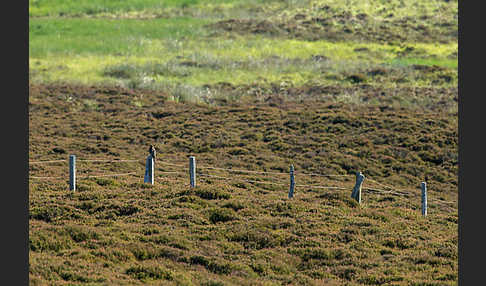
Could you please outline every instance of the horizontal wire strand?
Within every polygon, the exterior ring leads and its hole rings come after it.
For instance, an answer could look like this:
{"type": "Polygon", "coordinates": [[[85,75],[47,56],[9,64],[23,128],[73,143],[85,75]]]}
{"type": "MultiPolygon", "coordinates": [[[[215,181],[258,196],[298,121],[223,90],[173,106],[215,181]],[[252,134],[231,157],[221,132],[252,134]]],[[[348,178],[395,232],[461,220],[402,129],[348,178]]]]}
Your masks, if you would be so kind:
{"type": "Polygon", "coordinates": [[[259,174],[265,174],[284,175],[289,175],[289,173],[268,172],[262,171],[255,171],[247,170],[235,169],[221,168],[215,167],[201,166],[197,166],[197,168],[205,169],[224,170],[232,172],[252,173],[259,174]]]}
{"type": "MultiPolygon", "coordinates": [[[[308,187],[312,188],[331,189],[340,189],[347,190],[348,188],[333,186],[305,185],[295,185],[295,187],[308,187]]],[[[286,186],[289,184],[275,183],[271,182],[259,181],[243,179],[238,179],[241,180],[249,182],[266,184],[279,185],[286,186]]],[[[216,178],[230,180],[235,178],[224,177],[206,174],[200,174],[199,176],[207,177],[211,177],[216,178]]]]}
{"type": "MultiPolygon", "coordinates": [[[[375,191],[385,194],[389,194],[401,196],[409,196],[413,193],[381,183],[369,177],[366,178],[366,179],[390,190],[385,190],[373,187],[364,187],[363,190],[375,191]]],[[[289,175],[289,173],[273,172],[257,171],[237,169],[223,168],[208,166],[197,166],[197,168],[204,169],[222,170],[224,171],[245,173],[260,174],[289,175]]],[[[132,159],[122,160],[96,159],[77,159],[77,161],[84,162],[104,162],[108,163],[127,162],[143,162],[143,159],[137,160],[130,160],[132,159]]],[[[327,174],[307,173],[295,172],[294,175],[301,175],[325,177],[349,177],[355,175],[349,174],[327,174]]],[[[77,176],[77,178],[90,178],[116,176],[134,175],[138,172],[128,172],[130,173],[107,174],[77,176]]],[[[309,185],[295,185],[295,187],[330,189],[340,189],[345,190],[350,188],[331,186],[309,185]]],[[[277,183],[244,179],[237,179],[245,182],[265,184],[287,186],[288,184],[277,183]]],[[[69,160],[64,159],[62,160],[34,161],[28,164],[37,164],[63,162],[67,162],[69,160]]],[[[62,176],[31,176],[28,178],[37,179],[56,179],[65,178],[62,176]]],[[[428,198],[429,201],[433,201],[440,204],[444,204],[448,207],[451,207],[447,204],[456,204],[455,202],[439,200],[432,198],[428,198]]],[[[157,163],[171,166],[188,168],[186,165],[178,164],[162,161],[157,161],[157,163]]],[[[209,177],[228,180],[229,179],[236,179],[234,178],[224,177],[207,174],[197,174],[200,176],[205,177],[209,177]]],[[[185,172],[179,171],[160,171],[160,168],[158,173],[167,174],[185,174],[185,172]]]]}
{"type": "Polygon", "coordinates": [[[109,160],[87,159],[76,159],[76,161],[87,162],[104,162],[109,163],[126,162],[142,162],[142,160],[109,160]]]}
{"type": "Polygon", "coordinates": [[[29,179],[57,179],[66,178],[63,176],[47,176],[43,177],[35,176],[29,176],[29,179]]]}
{"type": "Polygon", "coordinates": [[[69,160],[64,159],[62,160],[58,160],[42,161],[34,161],[28,163],[30,164],[40,164],[47,163],[62,162],[66,162],[69,160]]]}
{"type": "Polygon", "coordinates": [[[92,175],[79,176],[76,176],[76,178],[93,178],[100,177],[117,176],[122,176],[129,175],[140,174],[137,172],[131,172],[129,173],[108,174],[92,175]]]}

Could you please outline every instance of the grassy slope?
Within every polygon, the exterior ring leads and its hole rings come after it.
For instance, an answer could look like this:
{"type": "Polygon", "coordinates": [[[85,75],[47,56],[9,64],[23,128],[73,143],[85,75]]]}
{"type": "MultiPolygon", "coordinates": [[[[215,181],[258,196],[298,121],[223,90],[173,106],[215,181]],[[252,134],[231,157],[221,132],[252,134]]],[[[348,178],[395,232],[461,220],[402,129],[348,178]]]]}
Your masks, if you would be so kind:
{"type": "MultiPolygon", "coordinates": [[[[219,281],[227,285],[279,285],[283,284],[318,285],[322,282],[360,284],[364,285],[395,281],[399,285],[454,285],[457,278],[457,160],[457,123],[445,113],[424,113],[401,109],[383,109],[345,104],[314,103],[306,104],[271,103],[222,107],[171,103],[164,94],[126,90],[31,86],[30,103],[30,156],[32,161],[62,158],[74,152],[79,159],[94,158],[140,159],[139,163],[110,164],[78,162],[79,176],[89,174],[139,172],[136,176],[79,180],[77,193],[68,192],[66,178],[56,181],[30,180],[30,275],[33,285],[40,281],[127,285],[146,283],[166,283],[176,285],[209,285],[209,281],[219,281]],[[348,190],[332,190],[297,187],[294,200],[287,200],[288,176],[234,175],[220,171],[203,169],[208,166],[287,173],[289,164],[295,165],[297,185],[343,186],[348,190]],[[363,191],[363,205],[358,207],[349,197],[356,170],[362,170],[367,177],[405,191],[406,197],[363,191]],[[142,184],[144,154],[147,144],[156,141],[159,149],[156,184],[152,187],[142,184]],[[189,189],[186,168],[188,155],[195,155],[199,166],[198,189],[189,189]],[[429,214],[427,218],[420,217],[419,183],[428,176],[429,214]],[[352,176],[333,180],[305,175],[301,173],[348,174],[352,176]],[[261,180],[284,184],[280,186],[244,182],[240,179],[261,180]],[[203,178],[204,174],[235,178],[230,181],[203,178]],[[163,171],[182,171],[181,175],[160,173],[163,171]],[[163,165],[169,162],[182,166],[163,165]],[[453,204],[437,203],[444,200],[453,204]]],[[[31,176],[63,176],[66,172],[66,162],[50,165],[30,165],[31,176]]],[[[368,179],[362,187],[383,188],[368,179]]]]}
{"type": "MultiPolygon", "coordinates": [[[[127,1],[29,1],[30,94],[29,99],[29,160],[65,159],[71,153],[81,158],[138,158],[141,162],[109,164],[78,162],[79,174],[140,172],[135,176],[79,179],[77,193],[67,191],[67,180],[30,180],[29,260],[31,284],[155,285],[457,285],[457,2],[451,1],[210,1],[168,1],[127,1]],[[198,189],[189,189],[185,168],[189,154],[197,157],[198,167],[212,166],[288,173],[288,165],[295,165],[298,185],[340,186],[348,190],[331,190],[297,186],[295,199],[287,200],[288,175],[268,177],[199,169],[198,189]],[[144,150],[155,141],[160,151],[155,186],[142,185],[144,150]],[[361,207],[349,198],[357,169],[366,175],[361,207]],[[419,184],[426,177],[429,190],[429,217],[420,217],[419,184]],[[373,192],[370,188],[384,189],[378,183],[389,184],[407,193],[401,196],[373,192]],[[351,175],[333,180],[302,173],[318,173],[351,175]],[[275,181],[283,186],[237,181],[241,179],[275,181]],[[204,178],[204,174],[234,178],[230,181],[204,178]],[[183,175],[163,175],[162,171],[184,171],[183,175]],[[182,167],[161,164],[166,160],[182,167]]],[[[66,162],[49,165],[29,165],[30,176],[66,176],[66,162]]]]}

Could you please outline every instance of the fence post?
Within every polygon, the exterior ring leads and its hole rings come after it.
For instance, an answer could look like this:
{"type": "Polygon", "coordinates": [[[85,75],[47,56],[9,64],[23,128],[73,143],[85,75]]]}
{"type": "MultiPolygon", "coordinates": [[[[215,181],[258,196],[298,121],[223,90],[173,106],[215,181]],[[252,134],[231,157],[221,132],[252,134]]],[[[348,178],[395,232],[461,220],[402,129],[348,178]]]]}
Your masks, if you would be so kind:
{"type": "Polygon", "coordinates": [[[190,156],[189,159],[189,169],[190,181],[190,185],[193,189],[196,185],[196,163],[195,158],[194,156],[190,156]]]}
{"type": "Polygon", "coordinates": [[[361,187],[365,177],[361,172],[357,172],[356,175],[356,183],[352,191],[351,197],[355,199],[360,205],[361,201],[361,187]]]}
{"type": "Polygon", "coordinates": [[[422,216],[426,216],[427,214],[427,189],[426,182],[422,182],[421,185],[422,194],[421,198],[422,208],[422,216]]]}
{"type": "Polygon", "coordinates": [[[70,155],[69,158],[69,188],[71,191],[75,191],[76,189],[76,156],[74,155],[70,155]]]}
{"type": "Polygon", "coordinates": [[[295,185],[294,172],[294,167],[292,164],[290,167],[290,186],[288,196],[288,198],[293,198],[294,189],[295,185]]]}
{"type": "Polygon", "coordinates": [[[154,164],[152,155],[148,155],[146,162],[146,168],[144,178],[144,183],[149,183],[153,185],[154,183],[154,164]]]}

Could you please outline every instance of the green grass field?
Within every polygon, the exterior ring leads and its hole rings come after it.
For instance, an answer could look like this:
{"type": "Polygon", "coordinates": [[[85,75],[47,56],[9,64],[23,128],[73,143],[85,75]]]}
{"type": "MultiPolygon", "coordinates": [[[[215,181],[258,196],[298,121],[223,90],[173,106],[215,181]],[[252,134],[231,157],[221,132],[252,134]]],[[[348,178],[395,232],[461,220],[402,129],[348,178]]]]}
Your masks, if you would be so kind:
{"type": "Polygon", "coordinates": [[[62,16],[77,16],[100,15],[105,16],[108,14],[116,15],[117,13],[136,12],[153,13],[169,11],[172,9],[185,9],[189,8],[194,9],[209,9],[213,7],[239,7],[247,5],[256,5],[268,3],[276,1],[254,0],[247,1],[235,0],[171,0],[165,1],[143,0],[136,0],[122,1],[118,0],[112,1],[95,1],[83,0],[79,1],[47,0],[29,0],[29,17],[62,16]]]}
{"type": "Polygon", "coordinates": [[[50,164],[29,164],[29,285],[437,285],[458,285],[458,213],[457,209],[458,139],[457,126],[458,78],[457,1],[371,0],[247,0],[91,1],[29,0],[29,161],[66,160],[69,154],[77,154],[79,176],[76,193],[68,191],[67,161],[50,164]],[[144,161],[148,144],[156,144],[158,151],[155,185],[143,184],[144,161]],[[362,205],[350,198],[357,170],[365,174],[362,205]],[[197,157],[198,187],[188,187],[187,158],[192,155],[197,157]],[[420,182],[427,180],[429,207],[427,218],[420,215],[420,182]],[[290,164],[295,165],[297,185],[294,199],[287,199],[290,164]],[[283,173],[273,176],[203,168],[210,167],[283,173]],[[103,163],[80,160],[95,159],[134,159],[138,162],[103,163]],[[137,174],[112,177],[82,178],[91,174],[131,173],[137,174]],[[333,174],[339,177],[323,177],[309,174],[333,174]]]}
{"type": "MultiPolygon", "coordinates": [[[[309,40],[306,33],[314,31],[315,25],[299,29],[299,22],[292,22],[296,15],[309,18],[329,20],[332,26],[322,26],[317,30],[317,34],[331,27],[335,29],[344,29],[342,15],[370,15],[374,20],[354,24],[372,27],[380,24],[395,29],[394,21],[382,20],[385,7],[394,11],[392,20],[429,17],[436,9],[443,10],[446,17],[458,11],[453,4],[437,6],[412,1],[403,7],[399,5],[384,6],[381,10],[367,2],[349,2],[354,11],[341,3],[331,2],[333,9],[327,14],[329,5],[319,2],[294,4],[288,1],[251,2],[225,1],[207,3],[199,1],[180,1],[164,2],[164,8],[154,2],[125,1],[109,4],[97,1],[65,2],[30,2],[31,18],[29,24],[29,55],[30,77],[32,82],[79,82],[87,84],[112,84],[120,86],[139,86],[155,89],[163,89],[175,83],[197,89],[222,82],[237,85],[283,83],[299,86],[307,83],[348,84],[351,74],[364,74],[363,81],[371,85],[438,86],[452,87],[457,85],[457,41],[445,39],[439,43],[412,38],[408,41],[365,39],[351,33],[350,39],[323,34],[322,38],[309,40]],[[253,22],[264,21],[263,30],[254,32],[251,20],[236,26],[244,28],[249,23],[248,30],[237,30],[233,33],[227,31],[228,27],[215,28],[214,25],[234,16],[231,11],[235,7],[251,13],[256,10],[253,22]],[[132,17],[88,17],[92,14],[127,12],[154,13],[172,7],[181,11],[182,6],[199,9],[200,14],[170,14],[156,18],[132,17]],[[444,68],[438,72],[416,74],[415,65],[438,66],[444,68]],[[271,28],[279,25],[287,25],[291,34],[284,34],[280,28],[271,28]],[[380,76],[365,76],[377,69],[381,70],[380,76]],[[211,13],[211,9],[221,11],[218,15],[211,13]],[[90,15],[85,9],[94,10],[90,15]],[[65,16],[59,17],[60,9],[65,16]],[[159,66],[158,70],[149,67],[159,66]]],[[[449,25],[454,19],[438,18],[449,25]]],[[[417,26],[429,27],[428,22],[424,21],[417,26]]],[[[389,37],[393,37],[396,33],[392,30],[389,37]]],[[[199,97],[192,101],[201,101],[199,97]]]]}

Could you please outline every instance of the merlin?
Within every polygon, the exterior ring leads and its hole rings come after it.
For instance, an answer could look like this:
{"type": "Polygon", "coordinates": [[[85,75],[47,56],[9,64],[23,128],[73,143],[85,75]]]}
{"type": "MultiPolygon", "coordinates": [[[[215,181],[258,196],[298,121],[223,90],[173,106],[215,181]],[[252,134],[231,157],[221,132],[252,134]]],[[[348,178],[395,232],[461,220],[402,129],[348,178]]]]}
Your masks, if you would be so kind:
{"type": "Polygon", "coordinates": [[[156,150],[154,146],[152,145],[150,145],[149,150],[149,152],[152,157],[155,163],[156,157],[156,150]]]}

